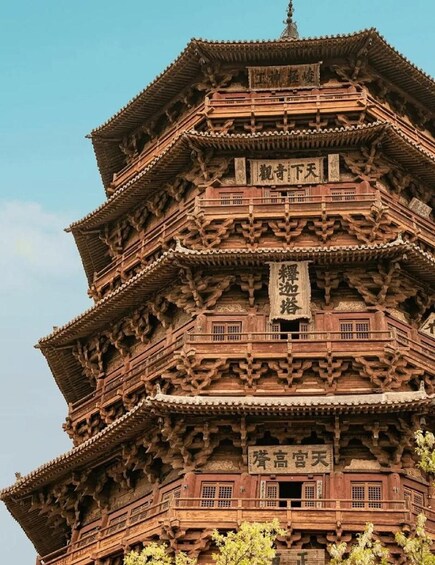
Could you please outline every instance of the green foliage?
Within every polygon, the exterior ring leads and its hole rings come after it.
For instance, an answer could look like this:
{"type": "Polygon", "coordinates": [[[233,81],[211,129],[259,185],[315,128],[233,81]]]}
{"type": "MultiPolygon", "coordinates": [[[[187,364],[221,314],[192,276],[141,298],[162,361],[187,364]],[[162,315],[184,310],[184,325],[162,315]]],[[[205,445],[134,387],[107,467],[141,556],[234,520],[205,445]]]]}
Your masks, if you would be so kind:
{"type": "Polygon", "coordinates": [[[214,531],[212,537],[218,548],[219,553],[213,555],[216,565],[271,565],[276,552],[273,547],[275,540],[278,535],[284,535],[285,531],[280,528],[278,520],[268,523],[243,523],[237,532],[230,532],[220,535],[218,531],[214,531]]]}
{"type": "Polygon", "coordinates": [[[410,565],[435,565],[435,555],[432,554],[431,549],[432,541],[430,536],[425,532],[426,515],[420,514],[417,519],[416,529],[414,533],[408,536],[401,532],[396,533],[395,539],[399,546],[401,546],[407,558],[407,562],[410,565]]]}
{"type": "Polygon", "coordinates": [[[124,565],[196,565],[197,561],[188,557],[184,553],[180,552],[174,558],[167,553],[167,546],[164,544],[159,544],[153,542],[144,548],[140,553],[136,552],[130,552],[124,559],[124,565]]]}
{"type": "Polygon", "coordinates": [[[331,545],[328,549],[331,557],[330,565],[388,565],[389,551],[383,547],[381,543],[373,540],[373,532],[374,528],[373,524],[367,524],[363,533],[358,535],[357,543],[348,550],[347,543],[335,544],[331,545]],[[347,558],[343,558],[346,553],[350,554],[347,558]]]}
{"type": "Polygon", "coordinates": [[[417,446],[415,450],[420,459],[419,466],[424,472],[435,474],[435,437],[433,433],[429,432],[424,432],[420,430],[415,433],[415,438],[417,446]]]}

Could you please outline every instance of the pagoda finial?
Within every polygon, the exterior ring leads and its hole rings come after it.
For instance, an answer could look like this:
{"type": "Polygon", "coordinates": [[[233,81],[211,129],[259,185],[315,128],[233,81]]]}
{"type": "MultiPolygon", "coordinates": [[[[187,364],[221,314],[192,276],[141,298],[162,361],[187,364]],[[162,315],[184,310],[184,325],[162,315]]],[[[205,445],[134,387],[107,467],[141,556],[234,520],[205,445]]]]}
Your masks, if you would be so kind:
{"type": "Polygon", "coordinates": [[[281,36],[281,39],[298,39],[299,35],[296,22],[293,19],[294,11],[293,0],[290,0],[287,13],[287,18],[284,22],[286,26],[281,36]]]}

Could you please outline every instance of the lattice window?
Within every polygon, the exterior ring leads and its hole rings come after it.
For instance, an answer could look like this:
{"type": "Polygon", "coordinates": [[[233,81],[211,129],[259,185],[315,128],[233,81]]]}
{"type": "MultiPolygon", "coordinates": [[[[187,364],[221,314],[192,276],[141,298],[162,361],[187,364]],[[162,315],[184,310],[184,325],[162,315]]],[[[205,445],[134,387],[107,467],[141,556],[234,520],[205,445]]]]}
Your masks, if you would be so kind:
{"type": "Polygon", "coordinates": [[[360,339],[359,340],[369,339],[370,335],[370,321],[366,319],[362,319],[358,320],[340,320],[340,335],[342,340],[360,339]]]}
{"type": "Polygon", "coordinates": [[[221,322],[217,323],[212,323],[212,341],[240,341],[241,337],[242,327],[242,322],[221,322]]]}
{"type": "Polygon", "coordinates": [[[272,340],[276,340],[280,339],[280,324],[278,323],[267,322],[266,329],[266,331],[268,335],[268,339],[272,340]]]}
{"type": "Polygon", "coordinates": [[[127,513],[125,513],[118,516],[114,517],[109,520],[108,527],[106,531],[107,535],[108,534],[114,533],[122,529],[126,526],[127,520],[127,513]]]}
{"type": "Polygon", "coordinates": [[[179,499],[181,495],[181,487],[175,487],[177,488],[171,490],[164,493],[163,493],[161,501],[162,503],[162,509],[167,509],[172,501],[179,499]]]}
{"type": "Polygon", "coordinates": [[[146,501],[132,509],[130,515],[130,523],[135,523],[145,519],[148,515],[149,511],[149,507],[151,506],[151,499],[147,500],[149,501],[146,501]]]}
{"type": "Polygon", "coordinates": [[[278,506],[279,490],[279,486],[278,482],[274,482],[268,481],[265,487],[265,498],[270,499],[263,504],[267,507],[273,507],[278,506]]]}
{"type": "Polygon", "coordinates": [[[382,501],[382,483],[368,482],[366,483],[352,483],[351,488],[352,508],[381,508],[382,506],[381,499],[382,501]]]}
{"type": "Polygon", "coordinates": [[[234,205],[241,205],[243,202],[243,195],[242,191],[237,193],[221,193],[220,196],[220,201],[221,205],[225,206],[234,205]]]}
{"type": "Polygon", "coordinates": [[[302,506],[307,507],[315,507],[315,503],[314,501],[316,497],[316,484],[313,482],[307,482],[303,484],[302,496],[303,500],[302,506]]]}
{"type": "Polygon", "coordinates": [[[354,189],[349,188],[347,189],[332,189],[331,192],[332,201],[352,201],[356,199],[356,190],[354,189]]]}
{"type": "Polygon", "coordinates": [[[417,514],[422,513],[424,506],[424,497],[423,493],[414,490],[410,488],[404,487],[404,498],[407,508],[413,512],[417,514]]]}
{"type": "Polygon", "coordinates": [[[80,533],[79,540],[77,543],[77,547],[81,547],[96,540],[99,529],[99,527],[95,527],[93,528],[88,530],[80,533]]]}
{"type": "Polygon", "coordinates": [[[201,507],[216,507],[223,508],[231,506],[231,500],[233,496],[233,483],[203,483],[201,490],[201,507]]]}
{"type": "Polygon", "coordinates": [[[388,324],[388,328],[393,334],[397,340],[399,344],[406,346],[408,346],[409,340],[408,332],[404,329],[396,326],[392,324],[388,324]]]}

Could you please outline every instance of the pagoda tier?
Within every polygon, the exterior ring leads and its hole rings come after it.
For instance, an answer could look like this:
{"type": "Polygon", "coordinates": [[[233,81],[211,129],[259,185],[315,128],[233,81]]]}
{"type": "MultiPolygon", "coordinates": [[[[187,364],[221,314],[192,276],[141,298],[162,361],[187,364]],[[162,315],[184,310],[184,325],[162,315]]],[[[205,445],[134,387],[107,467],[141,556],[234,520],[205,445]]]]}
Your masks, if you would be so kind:
{"type": "MultiPolygon", "coordinates": [[[[75,237],[91,287],[91,294],[97,300],[167,249],[173,247],[177,236],[189,243],[190,233],[198,230],[198,216],[207,215],[207,239],[202,247],[213,247],[213,233],[219,225],[219,217],[213,217],[217,210],[211,208],[212,201],[218,201],[220,212],[226,211],[231,215],[242,210],[233,206],[233,199],[223,198],[227,192],[245,200],[253,197],[253,214],[263,211],[271,193],[255,183],[236,182],[233,155],[281,155],[289,151],[296,155],[316,155],[322,146],[325,155],[341,151],[340,180],[299,191],[298,202],[311,204],[311,217],[324,211],[342,221],[342,216],[370,215],[372,204],[378,204],[395,216],[391,227],[412,235],[424,229],[423,242],[432,251],[434,247],[432,219],[414,215],[406,203],[415,195],[430,201],[431,193],[428,188],[435,180],[435,156],[405,137],[401,130],[391,125],[376,122],[372,124],[333,129],[232,135],[187,132],[182,134],[148,166],[136,175],[102,206],[69,228],[75,237]],[[347,209],[339,201],[340,190],[355,190],[355,198],[341,198],[350,205],[347,209]],[[323,210],[321,196],[329,203],[328,210],[323,210]],[[372,148],[368,154],[360,149],[367,144],[372,148]],[[354,182],[357,178],[362,179],[370,185],[354,182]],[[144,203],[137,205],[138,199],[145,199],[144,203]]],[[[354,241],[389,241],[384,231],[371,233],[369,224],[364,238],[356,229],[354,241]]],[[[293,237],[274,236],[278,244],[297,244],[303,233],[293,233],[293,237]]],[[[335,243],[338,228],[320,241],[329,244],[335,243]]],[[[303,211],[292,208],[292,218],[304,217],[308,211],[306,205],[303,211]]],[[[262,242],[247,239],[238,245],[251,247],[262,242]]],[[[273,206],[266,219],[273,219],[273,206]]]]}
{"type": "Polygon", "coordinates": [[[412,528],[420,511],[427,513],[427,530],[435,537],[434,493],[427,476],[417,467],[413,436],[418,429],[431,429],[435,402],[434,344],[435,334],[435,227],[432,210],[435,175],[435,83],[390,47],[374,29],[351,35],[330,38],[224,43],[194,40],[162,75],[91,136],[108,198],[99,208],[70,226],[84,264],[94,306],[38,343],[69,406],[64,428],[75,444],[71,451],[46,464],[1,492],[1,497],[37,548],[40,565],[121,565],[125,553],[157,539],[199,558],[199,565],[212,564],[212,529],[235,529],[244,521],[267,521],[277,517],[287,533],[276,541],[278,552],[287,563],[303,550],[310,563],[326,563],[328,543],[352,540],[370,521],[399,564],[402,556],[393,536],[401,527],[412,528]]]}

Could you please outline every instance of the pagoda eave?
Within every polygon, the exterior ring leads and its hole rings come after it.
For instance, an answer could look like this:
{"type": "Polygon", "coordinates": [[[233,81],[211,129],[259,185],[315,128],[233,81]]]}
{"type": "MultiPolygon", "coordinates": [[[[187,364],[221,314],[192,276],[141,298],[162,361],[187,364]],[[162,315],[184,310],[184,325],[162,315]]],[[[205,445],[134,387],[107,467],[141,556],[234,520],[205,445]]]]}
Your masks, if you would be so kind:
{"type": "Polygon", "coordinates": [[[435,87],[433,78],[414,65],[387,42],[374,27],[349,34],[311,38],[303,38],[292,40],[216,41],[193,39],[175,61],[170,65],[151,83],[107,121],[90,132],[93,140],[106,137],[121,136],[141,120],[151,116],[192,81],[200,72],[200,55],[205,56],[209,61],[224,64],[291,64],[291,62],[311,62],[321,59],[356,56],[370,40],[369,60],[378,71],[392,81],[398,84],[423,104],[431,106],[435,111],[435,87]]]}
{"type": "Polygon", "coordinates": [[[286,414],[305,416],[311,416],[339,414],[387,413],[433,411],[435,398],[423,391],[413,392],[395,392],[354,396],[350,395],[269,397],[219,397],[175,396],[159,394],[141,401],[131,410],[85,442],[45,464],[20,479],[13,485],[0,491],[0,499],[7,502],[16,497],[22,497],[73,470],[78,469],[90,464],[96,464],[119,445],[137,434],[139,430],[145,429],[157,421],[159,415],[171,414],[208,415],[262,415],[279,416],[286,414]]]}
{"type": "Polygon", "coordinates": [[[331,129],[249,134],[228,134],[200,133],[192,131],[181,134],[164,151],[139,173],[117,190],[115,194],[94,211],[69,226],[68,231],[72,232],[81,257],[88,281],[92,281],[93,273],[103,269],[107,262],[104,245],[99,236],[99,231],[104,224],[114,220],[127,211],[181,170],[189,161],[192,148],[192,144],[199,149],[216,149],[220,151],[237,151],[241,153],[254,151],[317,150],[323,148],[334,150],[348,149],[365,143],[369,144],[382,139],[382,147],[384,152],[429,184],[435,184],[435,158],[416,144],[408,139],[393,125],[382,122],[375,122],[371,124],[331,129]]]}
{"type": "Polygon", "coordinates": [[[394,258],[406,256],[406,263],[412,266],[427,283],[435,283],[435,260],[431,254],[422,250],[415,244],[398,239],[390,243],[323,247],[324,246],[290,249],[276,248],[201,250],[190,250],[178,245],[176,249],[166,252],[152,264],[146,267],[117,289],[109,293],[93,306],[64,326],[59,328],[38,342],[38,347],[45,350],[49,347],[57,347],[69,344],[72,340],[84,337],[111,319],[137,304],[139,299],[143,300],[145,295],[156,291],[170,281],[180,268],[180,264],[187,267],[197,265],[224,266],[258,266],[274,260],[286,261],[310,261],[320,264],[349,263],[375,260],[381,258],[394,258]]]}

